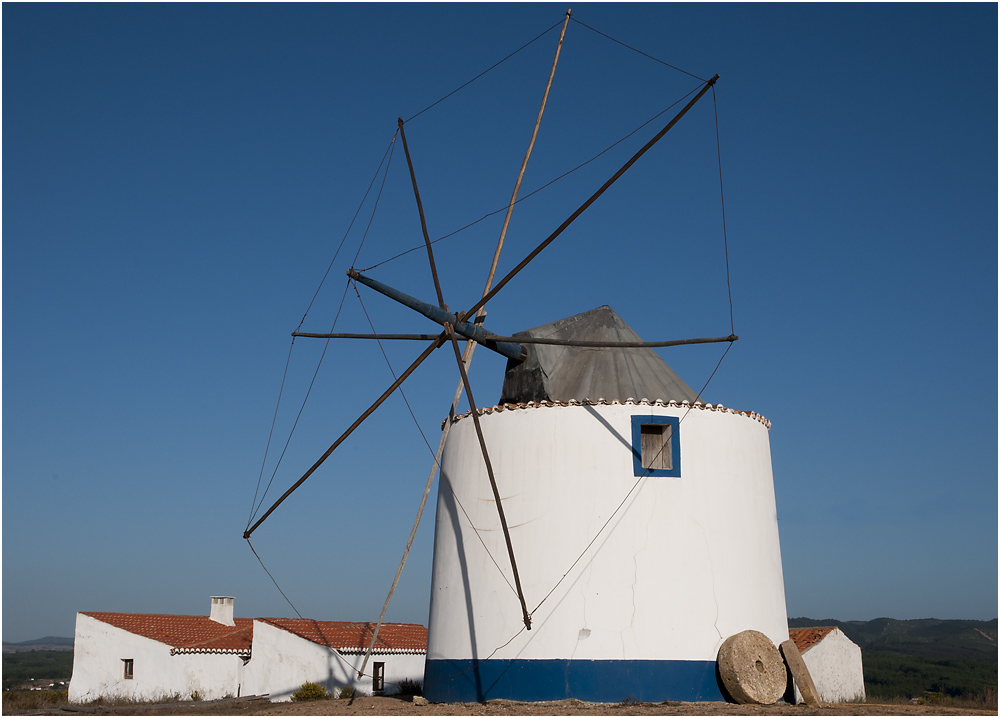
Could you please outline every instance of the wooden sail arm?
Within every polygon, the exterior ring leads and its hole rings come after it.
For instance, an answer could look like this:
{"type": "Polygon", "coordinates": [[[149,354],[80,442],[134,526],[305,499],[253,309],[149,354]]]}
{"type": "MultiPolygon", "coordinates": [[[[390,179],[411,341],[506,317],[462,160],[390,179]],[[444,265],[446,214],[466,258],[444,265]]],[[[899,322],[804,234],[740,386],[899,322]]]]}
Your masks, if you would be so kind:
{"type": "MultiPolygon", "coordinates": [[[[739,336],[734,334],[718,337],[709,337],[647,342],[595,341],[522,336],[501,336],[486,332],[486,340],[494,342],[515,342],[521,345],[538,344],[586,348],[658,348],[697,344],[731,342],[739,341],[739,336]]],[[[435,335],[425,334],[324,333],[292,332],[293,337],[333,339],[415,340],[429,341],[434,339],[435,335]]]]}
{"type": "Polygon", "coordinates": [[[515,584],[515,591],[519,600],[522,611],[522,619],[526,629],[531,631],[531,615],[528,611],[521,584],[510,534],[501,498],[479,418],[479,413],[474,399],[466,370],[455,337],[455,333],[450,326],[445,326],[448,330],[473,420],[498,514],[504,536],[515,584]]]}
{"type": "MultiPolygon", "coordinates": [[[[489,480],[495,500],[513,574],[517,596],[522,610],[524,624],[527,630],[531,630],[531,620],[521,586],[514,552],[507,523],[487,446],[478,418],[478,414],[465,367],[457,342],[455,326],[451,321],[444,321],[444,328],[453,347],[458,367],[474,419],[475,426],[489,480]]],[[[400,135],[403,142],[419,213],[430,267],[438,299],[440,314],[451,316],[445,302],[439,281],[432,247],[427,230],[413,165],[407,146],[401,118],[399,122],[400,135]]],[[[430,318],[437,312],[433,306],[420,303],[423,307],[413,306],[430,318]]],[[[482,331],[480,327],[469,325],[463,321],[466,315],[462,315],[455,318],[459,322],[468,326],[475,331],[482,331]]],[[[525,351],[518,345],[512,345],[521,351],[520,360],[527,356],[525,351]]],[[[357,280],[362,276],[355,272],[351,276],[357,280]]],[[[497,350],[502,352],[502,345],[496,345],[497,350]]]]}
{"type": "Polygon", "coordinates": [[[444,299],[434,260],[432,245],[429,236],[412,160],[409,152],[404,127],[404,122],[401,116],[398,120],[398,129],[408,166],[425,244],[428,253],[430,267],[440,309],[445,310],[447,309],[444,299]]]}
{"type": "Polygon", "coordinates": [[[488,334],[489,339],[496,342],[517,342],[521,344],[536,344],[586,348],[657,348],[686,345],[711,343],[734,342],[738,340],[740,336],[733,334],[722,337],[709,337],[650,342],[636,341],[637,342],[561,339],[542,337],[504,337],[492,334],[488,334]]]}
{"type": "Polygon", "coordinates": [[[463,314],[469,316],[483,306],[491,299],[532,260],[553,241],[580,215],[594,202],[616,181],[644,154],[668,132],[704,95],[716,82],[720,77],[716,73],[671,121],[650,140],[587,200],[574,212],[548,237],[541,243],[474,305],[463,314]]]}
{"type": "Polygon", "coordinates": [[[415,298],[375,280],[365,276],[352,269],[348,269],[347,273],[350,278],[371,288],[378,292],[407,306],[443,326],[451,324],[457,333],[482,345],[510,359],[522,362],[527,355],[523,347],[512,341],[497,342],[490,339],[489,334],[480,326],[463,320],[456,315],[446,310],[415,298]]]}
{"type": "Polygon", "coordinates": [[[297,481],[250,527],[245,531],[243,537],[248,540],[250,536],[287,497],[299,487],[333,452],[366,418],[376,410],[433,351],[442,346],[447,336],[443,331],[394,382],[328,449],[306,472],[301,478],[297,481]]]}

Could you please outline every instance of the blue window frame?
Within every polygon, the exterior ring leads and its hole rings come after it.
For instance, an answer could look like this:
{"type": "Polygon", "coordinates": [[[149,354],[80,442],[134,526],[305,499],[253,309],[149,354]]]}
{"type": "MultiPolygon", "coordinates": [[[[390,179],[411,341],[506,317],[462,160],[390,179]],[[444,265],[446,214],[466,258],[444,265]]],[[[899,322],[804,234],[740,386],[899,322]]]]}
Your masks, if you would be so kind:
{"type": "Polygon", "coordinates": [[[680,477],[680,461],[679,419],[675,417],[648,415],[632,415],[631,420],[634,476],[669,477],[680,477]]]}

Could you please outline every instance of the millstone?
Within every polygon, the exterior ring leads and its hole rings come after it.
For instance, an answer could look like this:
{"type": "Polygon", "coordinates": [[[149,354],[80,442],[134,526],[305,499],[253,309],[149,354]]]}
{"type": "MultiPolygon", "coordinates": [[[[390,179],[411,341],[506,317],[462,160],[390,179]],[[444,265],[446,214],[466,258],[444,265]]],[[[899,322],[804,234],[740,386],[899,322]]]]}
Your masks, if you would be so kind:
{"type": "Polygon", "coordinates": [[[787,684],[787,673],[780,653],[768,637],[758,631],[747,630],[727,638],[718,652],[718,667],[722,682],[734,701],[741,704],[754,704],[769,705],[778,701],[785,692],[787,684]]]}

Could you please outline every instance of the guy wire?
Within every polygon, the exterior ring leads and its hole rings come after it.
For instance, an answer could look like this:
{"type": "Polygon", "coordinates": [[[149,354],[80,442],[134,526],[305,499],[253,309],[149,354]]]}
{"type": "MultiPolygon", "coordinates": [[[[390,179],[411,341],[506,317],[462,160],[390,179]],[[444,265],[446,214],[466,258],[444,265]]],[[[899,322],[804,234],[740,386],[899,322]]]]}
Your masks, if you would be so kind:
{"type": "MultiPolygon", "coordinates": [[[[277,461],[269,481],[247,524],[247,529],[261,507],[283,459],[312,390],[331,340],[327,339],[306,393],[281,453],[277,461]]],[[[339,318],[350,282],[349,278],[332,326],[335,327],[339,318]]]]}
{"type": "MultiPolygon", "coordinates": [[[[357,218],[378,175],[382,168],[383,164],[386,164],[386,157],[391,163],[391,152],[394,146],[395,138],[395,133],[384,154],[356,211],[332,259],[304,313],[296,330],[297,331],[301,328],[304,322],[336,260],[357,218]]],[[[283,393],[295,340],[294,335],[291,341],[284,371],[275,408],[262,462],[257,484],[252,502],[250,516],[248,520],[247,527],[248,528],[260,506],[257,501],[263,474],[265,468],[270,446],[283,393]]],[[[266,496],[267,491],[273,481],[277,468],[281,460],[279,457],[278,463],[265,491],[264,496],[266,496]]],[[[291,438],[291,434],[294,430],[294,425],[285,444],[285,451],[291,438]]],[[[342,296],[341,305],[342,308],[344,299],[342,296]]],[[[261,497],[260,503],[263,503],[264,497],[261,497]]],[[[375,207],[377,208],[378,199],[376,199],[375,207]]],[[[388,171],[388,165],[386,165],[386,174],[388,171]]],[[[338,318],[341,309],[338,309],[338,318]]],[[[336,318],[333,325],[336,326],[336,318]]],[[[301,407],[298,415],[301,415],[301,407]]],[[[365,237],[368,230],[366,227],[365,237]]],[[[345,286],[345,297],[347,290],[345,286]]],[[[383,187],[385,180],[383,177],[383,187]]],[[[295,421],[297,425],[298,417],[295,421]]],[[[282,457],[285,453],[283,449],[282,457]]],[[[362,244],[365,241],[363,237],[362,244]]],[[[370,227],[371,219],[368,226],[370,227]]],[[[358,250],[360,253],[360,245],[358,250]]],[[[310,383],[310,390],[312,385],[310,383]]],[[[373,215],[375,210],[373,209],[373,215]]]]}
{"type": "MultiPolygon", "coordinates": [[[[296,331],[301,327],[305,320],[308,313],[316,299],[340,252],[357,218],[378,175],[386,161],[387,155],[391,163],[391,153],[394,146],[395,138],[394,134],[362,199],[339,245],[310,302],[296,331]]],[[[388,165],[386,165],[386,173],[388,170],[388,165]]],[[[370,226],[371,220],[368,221],[370,226]]]]}
{"type": "Polygon", "coordinates": [[[562,24],[563,20],[559,21],[525,44],[462,85],[404,121],[404,125],[435,106],[482,77],[489,72],[538,40],[556,27],[562,24]]]}
{"type": "Polygon", "coordinates": [[[725,207],[723,185],[723,176],[721,154],[721,144],[718,119],[718,112],[717,99],[714,84],[712,88],[713,98],[713,105],[715,113],[715,123],[719,172],[720,195],[720,199],[725,256],[727,288],[728,292],[731,324],[731,333],[735,334],[733,314],[733,306],[730,279],[730,272],[728,252],[728,242],[725,215],[725,207]]]}
{"type": "MultiPolygon", "coordinates": [[[[529,193],[520,196],[514,204],[518,204],[586,166],[634,135],[695,92],[700,88],[696,87],[675,101],[622,137],[593,156],[578,165],[548,181],[529,193]]],[[[462,227],[431,241],[434,244],[460,233],[498,213],[506,211],[510,203],[509,202],[502,207],[488,213],[462,227]]],[[[425,249],[425,245],[419,245],[358,271],[366,272],[402,257],[412,252],[425,249]]]]}
{"type": "Polygon", "coordinates": [[[248,537],[246,540],[251,550],[268,576],[272,581],[279,592],[300,619],[304,618],[280,587],[272,575],[266,567],[250,541],[248,537]]]}
{"type": "Polygon", "coordinates": [[[650,55],[610,36],[580,21],[575,17],[571,16],[571,20],[604,37],[628,49],[656,62],[701,81],[703,83],[708,81],[705,79],[684,70],[650,55]]]}
{"type": "Polygon", "coordinates": [[[251,509],[246,528],[249,528],[253,520],[256,511],[257,503],[257,499],[260,489],[264,468],[265,468],[270,445],[273,435],[285,383],[287,376],[295,340],[293,335],[289,348],[283,375],[268,437],[254,496],[252,500],[251,509]]]}
{"type": "Polygon", "coordinates": [[[352,266],[356,263],[358,257],[370,230],[385,184],[390,166],[396,138],[399,132],[398,127],[390,144],[388,152],[388,158],[379,191],[374,203],[373,208],[354,259],[352,266]]]}

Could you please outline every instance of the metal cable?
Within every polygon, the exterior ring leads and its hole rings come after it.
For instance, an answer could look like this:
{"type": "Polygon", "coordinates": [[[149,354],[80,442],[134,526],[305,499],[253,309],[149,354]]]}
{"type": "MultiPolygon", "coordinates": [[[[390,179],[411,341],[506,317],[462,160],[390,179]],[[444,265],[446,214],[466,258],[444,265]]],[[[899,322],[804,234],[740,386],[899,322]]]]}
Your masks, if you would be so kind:
{"type": "Polygon", "coordinates": [[[413,115],[403,122],[408,123],[417,117],[450,97],[477,80],[501,64],[532,44],[556,27],[562,24],[563,20],[560,20],[530,41],[465,83],[438,100],[413,115]]]}
{"type": "Polygon", "coordinates": [[[272,575],[266,567],[250,541],[248,537],[246,541],[251,550],[265,572],[272,581],[279,592],[300,619],[304,618],[280,587],[272,575]]]}
{"type": "Polygon", "coordinates": [[[252,503],[247,525],[248,528],[253,520],[257,504],[257,500],[270,446],[272,440],[285,383],[287,376],[295,340],[293,336],[289,349],[285,367],[271,424],[256,488],[252,503]]]}
{"type": "MultiPolygon", "coordinates": [[[[281,453],[276,463],[270,479],[265,489],[253,511],[247,525],[248,528],[260,509],[272,484],[282,460],[290,444],[292,437],[306,405],[324,359],[331,340],[327,339],[306,393],[281,453]]],[[[347,289],[350,285],[349,279],[333,323],[335,327],[346,297],[347,289]]]]}
{"type": "MultiPolygon", "coordinates": [[[[395,141],[395,133],[381,160],[346,231],[318,286],[303,315],[295,331],[297,332],[305,322],[306,318],[321,290],[353,226],[384,164],[386,165],[386,175],[388,171],[387,156],[391,164],[392,151],[395,141]]],[[[282,380],[279,390],[279,394],[274,412],[266,446],[251,508],[250,516],[247,523],[248,528],[252,522],[254,517],[260,506],[257,501],[263,474],[266,464],[270,446],[276,424],[277,417],[290,364],[291,356],[295,341],[294,332],[293,337],[290,345],[282,380]]],[[[265,496],[273,481],[274,477],[274,472],[271,478],[260,501],[262,505],[265,496]]],[[[291,435],[294,431],[294,425],[281,454],[282,458],[286,450],[291,439],[291,435]]],[[[281,461],[280,456],[275,468],[275,474],[281,461]]],[[[342,309],[344,298],[342,295],[341,304],[342,309]]],[[[366,228],[364,236],[367,236],[368,229],[366,228]]],[[[299,412],[300,416],[305,402],[303,402],[303,406],[299,412]]],[[[377,209],[378,199],[376,199],[375,206],[377,209]]],[[[385,180],[383,176],[383,181],[382,186],[384,187],[385,180]]],[[[371,219],[369,219],[368,227],[371,225],[371,219]]],[[[337,317],[339,317],[340,309],[338,309],[337,317]]],[[[333,325],[336,326],[336,318],[333,325]]],[[[346,286],[344,295],[346,297],[346,286]]],[[[379,194],[381,197],[381,187],[379,194]]],[[[299,421],[297,416],[296,423],[299,421]]],[[[360,254],[360,245],[358,252],[360,254]]],[[[361,244],[363,245],[364,237],[361,244]]]]}
{"type": "MultiPolygon", "coordinates": [[[[298,326],[300,329],[306,318],[306,317],[317,297],[339,254],[357,218],[378,175],[386,161],[387,155],[391,164],[391,155],[395,140],[395,134],[388,146],[356,211],[340,243],[309,304],[298,326]]],[[[386,173],[388,170],[388,163],[386,166],[386,173]]],[[[368,221],[370,226],[371,220],[368,221]]]]}
{"type": "Polygon", "coordinates": [[[728,245],[727,230],[725,216],[725,208],[723,182],[723,176],[721,154],[721,142],[719,129],[717,100],[714,85],[712,89],[713,95],[713,105],[715,112],[715,123],[718,161],[719,171],[720,199],[725,256],[727,289],[728,293],[730,311],[731,327],[731,332],[735,334],[733,314],[733,308],[728,251],[728,245]]]}
{"type": "Polygon", "coordinates": [[[691,77],[698,79],[702,82],[706,82],[707,80],[659,59],[648,54],[614,38],[578,20],[574,17],[570,17],[573,21],[605,38],[614,42],[645,57],[691,77]]]}
{"type": "MultiPolygon", "coordinates": [[[[593,156],[580,164],[548,181],[529,193],[519,197],[515,205],[529,198],[586,166],[599,158],[649,125],[699,89],[696,87],[678,99],[622,137],[593,156]]],[[[430,243],[435,244],[462,232],[470,228],[494,215],[507,211],[509,203],[496,210],[490,212],[458,229],[435,239],[430,243]]],[[[419,245],[359,271],[366,272],[419,250],[425,249],[424,245],[419,245]]]]}
{"type": "Polygon", "coordinates": [[[369,220],[355,256],[352,266],[355,264],[369,232],[384,188],[392,158],[396,138],[398,135],[398,128],[396,132],[393,136],[388,153],[389,156],[378,194],[376,197],[369,220]]]}

